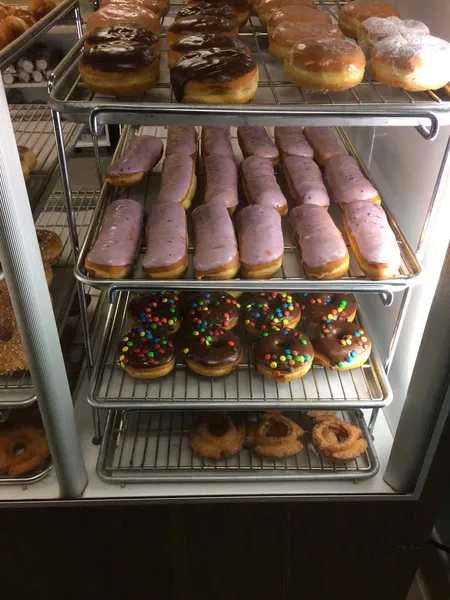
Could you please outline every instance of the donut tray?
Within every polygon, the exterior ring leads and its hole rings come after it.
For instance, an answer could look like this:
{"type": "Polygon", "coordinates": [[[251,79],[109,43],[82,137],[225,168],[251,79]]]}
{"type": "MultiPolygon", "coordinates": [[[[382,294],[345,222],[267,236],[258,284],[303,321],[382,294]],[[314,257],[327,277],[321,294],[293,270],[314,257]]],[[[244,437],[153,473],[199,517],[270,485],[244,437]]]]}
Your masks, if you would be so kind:
{"type": "MultiPolygon", "coordinates": [[[[281,409],[285,410],[300,409],[308,410],[382,408],[392,401],[392,391],[379,358],[374,348],[367,363],[361,367],[341,372],[329,370],[315,364],[303,378],[287,383],[278,384],[263,377],[253,365],[250,348],[251,342],[238,324],[235,331],[243,343],[244,357],[236,371],[224,377],[212,378],[199,376],[188,369],[181,356],[177,357],[176,369],[165,377],[152,380],[134,379],[116,364],[117,347],[124,331],[128,330],[132,323],[127,314],[127,305],[131,297],[131,292],[120,292],[117,301],[109,308],[100,340],[94,340],[94,345],[99,342],[97,356],[92,375],[88,399],[89,403],[96,408],[121,409],[197,410],[202,409],[229,410],[281,409]]],[[[302,322],[299,326],[310,338],[314,335],[302,322]]]]}
{"type": "MultiPolygon", "coordinates": [[[[254,15],[238,36],[249,46],[260,73],[260,80],[255,98],[247,105],[221,105],[219,111],[217,105],[176,104],[170,84],[166,44],[163,38],[160,83],[146,94],[136,98],[122,99],[94,94],[84,86],[79,76],[78,67],[84,40],[77,43],[55,70],[49,101],[51,107],[72,121],[90,123],[92,132],[98,134],[104,124],[113,123],[140,125],[166,124],[217,125],[231,124],[236,125],[288,125],[391,126],[416,126],[423,137],[434,140],[440,125],[450,124],[450,97],[445,89],[435,92],[412,93],[382,85],[372,79],[368,69],[362,84],[348,91],[333,93],[308,93],[294,86],[285,76],[282,63],[271,57],[268,51],[268,37],[254,15]]],[[[335,19],[339,9],[345,2],[338,0],[316,0],[317,7],[327,12],[335,19]]],[[[162,36],[183,4],[175,1],[162,24],[162,36]]]]}
{"type": "MultiPolygon", "coordinates": [[[[392,302],[394,293],[402,290],[418,282],[421,268],[410,246],[398,227],[385,202],[382,203],[401,250],[401,266],[398,274],[389,279],[381,281],[372,280],[362,273],[350,248],[350,270],[348,276],[339,279],[324,281],[307,279],[300,264],[297,249],[294,244],[288,218],[282,220],[285,248],[282,268],[273,278],[264,280],[247,280],[243,279],[204,281],[195,279],[193,275],[193,246],[189,247],[189,268],[183,280],[169,280],[149,281],[142,272],[141,263],[144,253],[144,247],[138,258],[132,279],[115,281],[93,278],[88,275],[84,265],[87,254],[97,237],[106,207],[119,196],[126,196],[141,202],[147,206],[156,198],[160,184],[160,163],[155,172],[148,176],[142,184],[127,190],[121,190],[105,184],[102,190],[98,204],[75,267],[75,276],[85,284],[109,291],[111,295],[119,289],[176,289],[185,288],[194,290],[213,289],[245,290],[250,291],[303,291],[328,292],[332,291],[351,292],[377,292],[381,294],[385,305],[392,302]]],[[[156,135],[165,141],[168,130],[164,127],[142,127],[138,133],[156,135]]],[[[198,188],[193,207],[201,199],[203,182],[200,161],[197,162],[198,188]]],[[[342,231],[342,211],[333,203],[329,211],[342,231]]],[[[119,157],[127,145],[131,137],[124,131],[114,158],[119,157]]],[[[370,178],[345,134],[340,132],[349,152],[357,158],[365,175],[370,178]]],[[[242,158],[236,136],[236,129],[232,128],[232,139],[235,155],[239,162],[242,158]]],[[[287,198],[291,197],[284,180],[280,175],[279,182],[287,198]]],[[[244,206],[243,193],[240,189],[240,206],[244,206]]],[[[188,211],[188,228],[190,225],[190,215],[188,211]]],[[[189,240],[193,238],[190,231],[189,240]]]]}
{"type": "MultiPolygon", "coordinates": [[[[252,450],[244,449],[231,458],[216,461],[200,457],[193,452],[189,443],[189,428],[198,417],[198,413],[187,412],[109,411],[97,465],[97,474],[108,483],[157,482],[229,481],[320,480],[362,480],[375,476],[379,469],[379,463],[370,433],[360,412],[341,412],[336,415],[361,428],[369,448],[360,458],[346,464],[336,464],[316,452],[311,442],[311,431],[313,424],[310,418],[297,412],[285,414],[298,422],[304,430],[304,448],[295,456],[280,460],[262,458],[252,450]]],[[[242,417],[248,422],[256,422],[258,413],[247,413],[242,417]]]]}

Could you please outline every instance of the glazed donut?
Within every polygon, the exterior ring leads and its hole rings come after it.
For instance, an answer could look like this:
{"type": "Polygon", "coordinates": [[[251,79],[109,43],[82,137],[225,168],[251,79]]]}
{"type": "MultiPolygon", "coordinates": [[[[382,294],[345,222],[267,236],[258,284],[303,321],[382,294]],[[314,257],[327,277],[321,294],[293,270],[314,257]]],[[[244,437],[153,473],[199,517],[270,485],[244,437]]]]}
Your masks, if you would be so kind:
{"type": "Polygon", "coordinates": [[[335,279],[343,276],[348,272],[349,264],[349,256],[346,244],[341,233],[328,213],[323,207],[312,204],[304,204],[291,210],[289,217],[299,251],[301,263],[307,277],[315,279],[335,279]]]}
{"type": "Polygon", "coordinates": [[[256,367],[263,376],[273,381],[280,383],[289,382],[302,377],[309,371],[312,365],[314,357],[314,350],[312,344],[305,335],[294,329],[284,329],[281,331],[269,331],[253,344],[253,355],[256,367]]]}
{"type": "Polygon", "coordinates": [[[325,167],[325,176],[332,194],[334,200],[343,208],[347,205],[360,200],[369,201],[373,203],[380,204],[381,200],[377,191],[361,172],[357,162],[353,157],[346,154],[342,154],[333,157],[328,160],[325,167]]]}
{"type": "Polygon", "coordinates": [[[166,32],[167,42],[169,46],[178,41],[185,36],[197,33],[214,33],[227,36],[236,36],[238,32],[238,25],[235,20],[231,21],[223,17],[219,16],[198,14],[194,16],[180,18],[173,22],[166,32]]]}
{"type": "Polygon", "coordinates": [[[274,276],[282,266],[284,250],[284,244],[280,214],[274,209],[268,206],[260,205],[251,205],[240,211],[238,218],[239,246],[242,276],[247,279],[266,279],[274,276]]]}
{"type": "Polygon", "coordinates": [[[358,303],[352,294],[332,293],[319,294],[315,293],[314,294],[304,293],[301,297],[300,306],[301,304],[302,317],[309,325],[314,327],[319,325],[324,322],[328,323],[332,321],[347,321],[351,322],[355,319],[358,307],[358,303]]]}
{"type": "Polygon", "coordinates": [[[205,127],[202,127],[202,134],[201,138],[202,144],[202,156],[203,160],[207,157],[213,155],[227,156],[234,159],[234,155],[231,140],[230,127],[213,126],[205,127]]]}
{"type": "Polygon", "coordinates": [[[282,6],[272,13],[267,27],[269,38],[273,35],[274,30],[280,25],[285,23],[298,24],[303,24],[307,23],[312,25],[317,24],[332,25],[332,18],[326,13],[309,6],[304,6],[292,5],[290,6],[282,6]]]}
{"type": "Polygon", "coordinates": [[[175,21],[185,18],[188,18],[200,16],[208,16],[221,17],[226,19],[235,26],[239,28],[239,20],[234,10],[228,4],[211,3],[206,1],[202,1],[195,5],[190,5],[186,6],[179,11],[175,17],[175,21]]]}
{"type": "Polygon", "coordinates": [[[195,162],[197,158],[198,146],[198,137],[196,128],[194,126],[184,125],[177,126],[169,126],[167,132],[167,141],[165,153],[166,157],[172,154],[182,153],[188,155],[195,162]]]}
{"type": "Polygon", "coordinates": [[[254,96],[257,90],[259,78],[259,71],[251,56],[245,52],[240,51],[233,48],[203,50],[186,54],[179,61],[170,71],[171,82],[175,97],[178,102],[194,103],[239,104],[250,101],[254,96]]]}
{"type": "Polygon", "coordinates": [[[430,32],[427,26],[422,22],[413,20],[403,20],[395,16],[386,18],[376,17],[370,17],[361,23],[358,30],[358,43],[368,58],[370,58],[374,46],[380,41],[390,36],[400,34],[429,35],[430,32]]]}
{"type": "Polygon", "coordinates": [[[113,202],[107,207],[102,225],[96,241],[86,257],[85,266],[89,275],[106,279],[124,279],[131,273],[140,248],[144,215],[144,210],[142,204],[130,199],[120,199],[113,202]]]}
{"type": "Polygon", "coordinates": [[[161,187],[157,198],[156,203],[161,204],[179,204],[186,210],[190,207],[196,191],[197,185],[197,178],[195,172],[195,163],[191,157],[183,153],[175,153],[165,157],[162,167],[161,176],[161,187]]]}
{"type": "Polygon", "coordinates": [[[236,164],[234,159],[224,156],[216,155],[212,155],[203,159],[204,175],[204,204],[218,205],[226,207],[230,215],[233,214],[238,204],[238,173],[236,164]]]}
{"type": "Polygon", "coordinates": [[[118,41],[111,41],[98,44],[84,50],[79,66],[80,76],[87,87],[97,93],[115,96],[129,96],[145,92],[152,88],[158,83],[160,66],[159,58],[150,47],[136,42],[118,41]]]}
{"type": "Polygon", "coordinates": [[[342,371],[357,368],[361,366],[368,360],[371,350],[371,341],[367,333],[362,330],[358,324],[345,321],[332,321],[321,324],[320,328],[320,332],[312,341],[314,349],[315,361],[325,367],[334,370],[342,371]]]}
{"type": "Polygon", "coordinates": [[[28,148],[24,146],[17,146],[18,151],[22,169],[22,173],[26,182],[29,178],[31,171],[36,167],[37,163],[37,159],[35,153],[28,148]]]}
{"type": "Polygon", "coordinates": [[[294,45],[287,55],[284,61],[284,71],[294,84],[306,90],[317,91],[343,91],[351,88],[361,83],[365,72],[366,60],[364,54],[357,44],[352,41],[344,39],[318,39],[311,38],[294,45]]]}
{"type": "Polygon", "coordinates": [[[314,0],[260,0],[255,7],[258,17],[260,21],[263,25],[267,26],[271,17],[278,9],[283,8],[288,6],[292,6],[309,7],[314,8],[314,0]]]}
{"type": "Polygon", "coordinates": [[[250,156],[241,163],[242,179],[242,183],[245,196],[247,203],[265,206],[273,208],[279,212],[281,216],[285,216],[288,211],[287,201],[276,179],[272,165],[269,159],[257,156],[250,156]]]}
{"type": "Polygon", "coordinates": [[[60,236],[53,231],[42,229],[37,229],[36,233],[41,254],[42,259],[44,263],[48,263],[51,265],[57,262],[61,256],[63,251],[63,245],[60,236]]]}
{"type": "Polygon", "coordinates": [[[325,39],[344,39],[344,35],[339,28],[325,23],[296,23],[284,22],[274,28],[270,36],[269,53],[280,60],[284,60],[293,46],[305,40],[316,39],[324,40],[325,39]]]}
{"type": "Polygon", "coordinates": [[[305,127],[303,132],[314,152],[314,159],[320,166],[324,167],[330,158],[347,153],[340,140],[337,136],[332,128],[328,127],[305,127]]]}
{"type": "Polygon", "coordinates": [[[187,365],[191,370],[200,375],[211,377],[219,377],[229,374],[237,368],[242,359],[243,352],[240,340],[233,332],[220,328],[214,329],[207,329],[203,334],[196,330],[191,331],[185,338],[183,352],[187,365]]]}
{"type": "Polygon", "coordinates": [[[145,175],[154,169],[159,162],[162,156],[164,147],[161,140],[152,136],[137,136],[123,154],[115,161],[108,168],[106,172],[106,180],[110,185],[127,188],[135,186],[143,180],[145,175]]]}
{"type": "Polygon", "coordinates": [[[301,317],[301,313],[299,303],[295,301],[292,296],[282,292],[258,292],[260,293],[250,295],[242,310],[242,315],[247,333],[254,335],[266,337],[271,330],[280,331],[288,329],[294,329],[298,324],[301,317]]]}
{"type": "Polygon", "coordinates": [[[257,424],[254,437],[255,441],[254,449],[257,453],[266,458],[276,459],[280,459],[295,455],[303,449],[303,444],[301,440],[304,432],[298,424],[284,416],[280,414],[264,414],[257,424]]]}
{"type": "Polygon", "coordinates": [[[55,0],[28,0],[27,6],[28,10],[34,14],[38,20],[42,18],[52,11],[56,6],[55,0]]]}
{"type": "Polygon", "coordinates": [[[164,17],[167,13],[169,8],[169,4],[168,0],[101,0],[101,8],[111,4],[119,4],[123,5],[124,3],[128,4],[141,6],[150,10],[154,13],[160,18],[164,17]]]}
{"type": "Polygon", "coordinates": [[[170,373],[175,367],[175,350],[173,342],[165,337],[161,336],[158,332],[154,332],[147,326],[141,327],[134,327],[129,331],[125,333],[118,345],[117,357],[119,366],[123,368],[127,373],[133,377],[143,379],[152,379],[161,377],[170,373]]]}
{"type": "MultiPolygon", "coordinates": [[[[227,0],[224,3],[223,0],[208,0],[208,3],[226,4],[231,7],[237,16],[241,27],[246,23],[249,17],[250,13],[250,3],[246,0],[227,0]]],[[[189,0],[188,3],[190,5],[195,5],[202,2],[204,0],[189,0]]]]}
{"type": "Polygon", "coordinates": [[[193,424],[191,428],[189,438],[192,449],[198,454],[203,457],[216,460],[228,458],[238,453],[242,448],[244,440],[244,435],[241,429],[237,428],[229,416],[223,413],[212,412],[210,413],[205,413],[199,421],[193,424]]]}
{"type": "Polygon", "coordinates": [[[112,26],[98,27],[87,34],[84,46],[87,50],[92,46],[107,42],[129,42],[149,46],[159,58],[161,52],[159,35],[154,32],[135,25],[114,25],[112,26]]]}
{"type": "Polygon", "coordinates": [[[174,67],[183,56],[189,53],[204,50],[210,50],[215,48],[224,49],[234,49],[240,52],[245,52],[251,56],[251,51],[240,39],[222,34],[210,33],[204,33],[200,34],[196,33],[182,38],[172,44],[168,49],[168,62],[170,68],[174,67]]]}
{"type": "Polygon", "coordinates": [[[189,298],[189,305],[185,320],[188,326],[198,330],[202,333],[207,329],[212,329],[221,328],[227,330],[231,330],[237,325],[239,318],[241,306],[234,297],[226,292],[219,291],[197,293],[189,298]]]}
{"type": "Polygon", "coordinates": [[[7,429],[0,431],[0,473],[6,473],[13,477],[18,477],[39,467],[42,462],[49,456],[50,452],[48,442],[43,428],[40,428],[29,425],[22,425],[12,429],[7,429]]]}
{"type": "Polygon", "coordinates": [[[361,23],[371,17],[379,17],[383,18],[392,16],[401,17],[398,9],[392,4],[378,0],[354,0],[344,5],[340,11],[339,16],[338,25],[345,35],[356,40],[358,37],[358,31],[361,23]]]}
{"type": "Polygon", "coordinates": [[[171,203],[169,204],[154,204],[148,209],[146,231],[146,251],[143,258],[142,267],[145,274],[149,279],[177,279],[183,277],[188,267],[188,239],[186,213],[181,205],[171,203]]]}
{"type": "Polygon", "coordinates": [[[384,39],[376,44],[371,55],[372,74],[376,80],[386,85],[402,88],[409,91],[416,91],[435,90],[443,87],[450,81],[450,43],[442,39],[430,35],[398,34],[384,39]]]}
{"type": "Polygon", "coordinates": [[[135,25],[155,32],[160,34],[160,20],[157,14],[141,5],[124,2],[125,3],[118,3],[110,4],[101,8],[90,15],[87,21],[87,31],[91,31],[99,27],[108,26],[135,25]]]}
{"type": "Polygon", "coordinates": [[[361,437],[362,433],[361,429],[337,418],[321,421],[314,426],[312,433],[312,439],[313,445],[317,452],[325,456],[329,457],[336,462],[348,462],[357,458],[366,451],[368,445],[366,440],[361,437]]]}
{"type": "Polygon", "coordinates": [[[196,279],[232,279],[237,275],[240,265],[236,238],[232,222],[227,210],[224,206],[211,204],[197,207],[192,213],[192,217],[194,233],[194,272],[196,279]]]}
{"type": "Polygon", "coordinates": [[[146,326],[151,330],[154,335],[167,336],[171,336],[179,331],[181,324],[179,302],[179,298],[175,292],[165,291],[155,291],[139,295],[132,299],[128,306],[128,311],[132,318],[142,326],[146,326]]]}
{"type": "Polygon", "coordinates": [[[365,274],[374,280],[386,279],[394,276],[398,273],[401,263],[400,250],[394,233],[389,224],[385,213],[381,207],[375,204],[364,201],[356,201],[348,204],[345,209],[343,221],[346,234],[359,265],[365,274]]]}
{"type": "Polygon", "coordinates": [[[20,335],[10,297],[7,292],[0,292],[0,375],[9,375],[15,372],[28,370],[27,359],[20,335]]]}
{"type": "Polygon", "coordinates": [[[297,205],[311,204],[320,206],[327,210],[330,202],[326,188],[323,182],[321,171],[317,164],[312,160],[298,156],[288,156],[283,159],[283,172],[291,194],[297,205]]]}
{"type": "Polygon", "coordinates": [[[279,153],[277,148],[264,127],[254,126],[241,126],[237,128],[237,134],[238,142],[244,158],[251,156],[256,156],[265,158],[269,160],[273,167],[279,163],[279,153]]]}

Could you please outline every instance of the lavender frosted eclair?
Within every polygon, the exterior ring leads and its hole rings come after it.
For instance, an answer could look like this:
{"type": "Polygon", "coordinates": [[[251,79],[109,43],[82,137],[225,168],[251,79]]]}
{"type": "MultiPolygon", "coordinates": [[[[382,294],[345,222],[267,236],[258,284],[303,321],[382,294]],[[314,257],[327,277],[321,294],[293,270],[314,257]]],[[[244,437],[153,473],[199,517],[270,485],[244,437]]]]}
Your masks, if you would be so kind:
{"type": "Polygon", "coordinates": [[[238,235],[242,277],[249,279],[264,279],[273,277],[281,267],[283,259],[284,245],[280,214],[274,209],[268,206],[252,205],[243,209],[238,215],[238,235]]]}
{"type": "Polygon", "coordinates": [[[378,205],[365,201],[356,201],[346,205],[343,219],[345,231],[357,260],[363,272],[373,279],[379,280],[389,278],[397,274],[401,264],[400,250],[394,234],[390,227],[384,210],[378,205]]]}
{"type": "Polygon", "coordinates": [[[157,204],[178,203],[186,210],[190,207],[191,203],[196,191],[197,181],[195,170],[195,164],[191,157],[183,153],[174,153],[166,157],[163,163],[161,177],[161,187],[156,202],[157,204]]]}
{"type": "Polygon", "coordinates": [[[316,163],[308,158],[294,156],[287,156],[283,158],[283,172],[289,187],[290,193],[297,205],[308,204],[313,204],[328,209],[330,201],[326,188],[323,182],[322,175],[320,169],[316,163]]]}
{"type": "Polygon", "coordinates": [[[269,159],[257,156],[250,156],[241,163],[244,193],[248,204],[254,204],[268,206],[275,209],[283,216],[287,214],[288,208],[287,202],[277,182],[272,165],[269,159]]]}
{"type": "Polygon", "coordinates": [[[237,167],[234,159],[225,156],[215,155],[211,155],[203,160],[205,181],[204,203],[225,206],[231,215],[238,204],[238,178],[237,167]]]}
{"type": "Polygon", "coordinates": [[[211,155],[217,155],[226,156],[234,159],[234,155],[231,140],[230,127],[212,126],[202,128],[202,158],[204,159],[211,155]]]}
{"type": "Polygon", "coordinates": [[[197,279],[232,279],[237,275],[240,265],[236,238],[232,222],[227,210],[224,206],[212,205],[203,205],[196,208],[192,213],[194,236],[194,274],[197,279]]]}
{"type": "Polygon", "coordinates": [[[274,129],[275,143],[281,155],[282,162],[285,156],[298,156],[312,159],[314,154],[313,150],[307,141],[303,134],[303,127],[275,127],[274,129]]]}
{"type": "Polygon", "coordinates": [[[264,127],[252,126],[243,126],[238,128],[237,132],[239,145],[243,154],[244,158],[251,156],[258,156],[269,159],[273,167],[279,163],[279,153],[277,148],[271,139],[264,127]]]}
{"type": "Polygon", "coordinates": [[[361,172],[356,161],[352,156],[346,155],[338,155],[328,160],[325,169],[325,176],[334,200],[343,207],[348,203],[361,200],[369,201],[380,204],[381,200],[377,191],[361,172]]]}
{"type": "Polygon", "coordinates": [[[86,269],[91,276],[104,279],[124,279],[130,274],[139,251],[143,226],[144,210],[141,204],[133,200],[127,199],[120,199],[113,202],[107,207],[99,234],[95,243],[86,258],[85,265],[86,269]]]}
{"type": "Polygon", "coordinates": [[[328,212],[318,205],[306,204],[297,207],[290,211],[290,220],[300,254],[302,264],[307,277],[317,279],[333,279],[341,277],[347,273],[349,266],[349,254],[343,237],[328,212]]]}
{"type": "Polygon", "coordinates": [[[187,269],[188,263],[188,256],[187,252],[188,242],[186,213],[180,204],[154,204],[148,211],[146,231],[146,250],[143,261],[143,271],[149,279],[174,279],[183,277],[187,269]]]}
{"type": "Polygon", "coordinates": [[[138,136],[120,158],[110,165],[106,172],[106,180],[112,185],[118,187],[132,187],[140,182],[148,172],[154,169],[162,157],[163,151],[163,144],[161,140],[152,136],[138,136]]]}
{"type": "Polygon", "coordinates": [[[181,125],[179,126],[169,126],[168,129],[166,151],[166,157],[172,154],[182,153],[191,157],[194,162],[195,162],[197,158],[198,138],[195,126],[181,125]]]}
{"type": "Polygon", "coordinates": [[[330,158],[340,155],[344,155],[348,154],[333,129],[329,127],[305,127],[303,132],[314,152],[314,159],[320,166],[324,167],[330,158]]]}

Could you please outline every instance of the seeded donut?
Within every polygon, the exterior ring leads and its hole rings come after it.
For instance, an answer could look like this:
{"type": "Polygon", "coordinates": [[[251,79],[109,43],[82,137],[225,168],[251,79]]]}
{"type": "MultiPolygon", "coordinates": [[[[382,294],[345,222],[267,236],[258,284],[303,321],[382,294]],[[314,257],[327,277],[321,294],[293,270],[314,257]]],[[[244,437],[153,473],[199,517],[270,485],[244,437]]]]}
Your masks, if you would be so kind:
{"type": "Polygon", "coordinates": [[[314,349],[315,361],[323,366],[331,369],[340,371],[347,370],[359,367],[367,361],[370,355],[371,349],[371,340],[362,328],[357,324],[344,321],[334,321],[329,323],[325,323],[321,326],[319,335],[312,341],[314,349]]]}
{"type": "Polygon", "coordinates": [[[312,344],[306,336],[297,330],[287,329],[280,331],[267,331],[263,333],[261,338],[254,343],[253,348],[253,354],[256,366],[259,372],[270,380],[280,383],[287,382],[303,377],[311,368],[314,356],[314,350],[312,344]]]}
{"type": "Polygon", "coordinates": [[[202,333],[196,330],[189,333],[185,338],[183,352],[187,366],[193,371],[198,374],[211,377],[217,377],[229,374],[237,368],[242,359],[243,354],[242,347],[239,338],[230,331],[220,328],[218,329],[210,329],[202,333]]]}
{"type": "Polygon", "coordinates": [[[242,431],[236,427],[231,419],[228,415],[221,413],[214,412],[210,413],[205,413],[200,420],[191,427],[189,439],[192,449],[201,456],[216,460],[231,457],[240,451],[243,445],[244,439],[244,435],[242,431]]]}
{"type": "Polygon", "coordinates": [[[312,294],[304,293],[301,299],[301,305],[302,317],[310,326],[317,326],[323,322],[340,321],[346,321],[353,322],[357,311],[358,305],[355,297],[351,294],[330,293],[326,294],[312,294]]]}
{"type": "Polygon", "coordinates": [[[51,265],[57,262],[63,253],[63,245],[60,236],[53,231],[42,229],[38,229],[36,232],[43,262],[51,265]]]}
{"type": "Polygon", "coordinates": [[[18,477],[37,468],[50,454],[48,442],[43,428],[40,428],[28,425],[23,425],[12,429],[7,429],[0,432],[0,473],[5,473],[14,477],[18,477]]]}
{"type": "Polygon", "coordinates": [[[254,295],[250,295],[242,310],[245,327],[250,334],[259,335],[264,332],[273,329],[279,331],[284,328],[295,328],[298,324],[300,320],[301,314],[299,303],[293,300],[292,296],[285,293],[275,292],[260,292],[254,295]]]}
{"type": "Polygon", "coordinates": [[[172,341],[155,333],[147,326],[143,327],[136,327],[125,333],[118,345],[118,364],[130,375],[135,378],[150,379],[158,378],[166,375],[174,369],[175,365],[175,349],[172,341]]]}
{"type": "Polygon", "coordinates": [[[147,326],[153,331],[165,336],[169,336],[175,334],[179,330],[181,325],[179,303],[179,298],[176,292],[164,291],[156,291],[151,293],[140,295],[133,299],[128,306],[128,311],[135,321],[147,326]]]}
{"type": "Polygon", "coordinates": [[[241,306],[234,297],[226,292],[219,291],[217,292],[208,292],[196,294],[190,298],[189,305],[186,315],[186,323],[191,327],[196,329],[209,328],[211,329],[222,328],[226,330],[230,330],[235,327],[239,319],[240,310],[241,306]]]}

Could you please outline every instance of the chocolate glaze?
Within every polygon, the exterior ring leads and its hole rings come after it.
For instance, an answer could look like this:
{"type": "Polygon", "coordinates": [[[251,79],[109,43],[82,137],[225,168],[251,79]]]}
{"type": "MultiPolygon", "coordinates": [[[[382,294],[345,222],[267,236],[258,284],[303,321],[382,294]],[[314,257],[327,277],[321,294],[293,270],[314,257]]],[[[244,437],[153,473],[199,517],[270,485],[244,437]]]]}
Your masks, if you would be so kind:
{"type": "Polygon", "coordinates": [[[91,31],[88,35],[85,41],[90,46],[112,41],[133,42],[139,44],[143,44],[147,46],[151,46],[159,40],[159,36],[155,33],[147,29],[134,25],[130,24],[126,25],[106,26],[97,28],[91,31]]]}
{"type": "Polygon", "coordinates": [[[175,96],[179,103],[183,100],[185,85],[190,81],[200,81],[206,83],[223,83],[237,79],[253,71],[257,68],[251,57],[247,53],[231,48],[227,49],[223,49],[203,50],[189,53],[183,56],[175,67],[171,68],[171,82],[175,96]]]}
{"type": "Polygon", "coordinates": [[[321,326],[321,330],[317,337],[313,340],[313,345],[316,352],[325,356],[329,361],[333,369],[338,369],[345,365],[351,364],[356,357],[371,347],[371,342],[369,337],[361,328],[357,323],[350,323],[346,321],[335,322],[325,323],[321,326]]]}
{"type": "Polygon", "coordinates": [[[136,327],[125,333],[118,345],[118,364],[124,368],[128,366],[134,369],[146,369],[166,364],[175,358],[175,351],[173,342],[164,337],[159,336],[146,326],[144,327],[136,327]]]}
{"type": "Polygon", "coordinates": [[[106,72],[114,72],[125,73],[134,72],[150,65],[158,58],[151,48],[143,44],[139,44],[135,42],[121,41],[112,41],[98,44],[89,48],[84,50],[81,62],[81,64],[106,72]]]}
{"type": "Polygon", "coordinates": [[[180,320],[179,299],[176,293],[168,291],[156,291],[151,293],[140,295],[133,299],[128,306],[128,310],[133,319],[144,325],[147,325],[151,331],[165,335],[169,335],[175,332],[179,326],[180,320]]]}
{"type": "MultiPolygon", "coordinates": [[[[248,11],[250,7],[248,0],[208,0],[209,3],[214,4],[221,4],[225,3],[230,6],[242,8],[246,8],[248,11]]],[[[195,0],[190,0],[189,3],[191,6],[199,3],[195,0]]]]}
{"type": "Polygon", "coordinates": [[[270,329],[280,330],[290,322],[296,319],[300,314],[300,308],[299,303],[295,302],[291,296],[285,293],[275,292],[261,292],[249,296],[248,300],[242,309],[244,321],[247,326],[265,332],[270,329]]]}
{"type": "Polygon", "coordinates": [[[321,294],[313,293],[315,294],[304,293],[301,297],[300,302],[302,313],[302,318],[307,321],[310,325],[315,326],[325,322],[329,323],[331,320],[336,321],[346,321],[348,317],[354,313],[358,306],[356,299],[352,294],[329,293],[321,294]]]}
{"type": "Polygon", "coordinates": [[[201,16],[213,16],[225,18],[231,22],[231,23],[236,22],[236,15],[229,5],[225,4],[212,3],[208,2],[201,2],[195,5],[189,5],[179,11],[176,17],[177,21],[183,18],[201,16]]]}
{"type": "Polygon", "coordinates": [[[218,16],[197,14],[199,15],[189,16],[178,19],[169,27],[168,31],[178,34],[187,34],[196,32],[215,33],[225,32],[226,33],[231,32],[236,26],[226,18],[218,16]]]}
{"type": "Polygon", "coordinates": [[[278,371],[285,373],[291,373],[303,367],[306,363],[310,363],[314,356],[314,350],[312,345],[308,338],[302,333],[296,330],[288,329],[282,329],[284,330],[267,332],[253,345],[253,353],[256,364],[278,371]]]}
{"type": "Polygon", "coordinates": [[[219,292],[206,292],[193,295],[190,299],[189,305],[186,314],[186,321],[189,326],[199,329],[202,334],[206,328],[228,327],[235,324],[238,320],[241,306],[234,297],[225,292],[217,291],[219,292]]]}
{"type": "Polygon", "coordinates": [[[196,33],[182,38],[178,41],[171,44],[171,50],[178,53],[185,54],[199,50],[210,49],[224,49],[231,48],[240,51],[249,52],[247,47],[240,39],[218,33],[196,33]]]}
{"type": "Polygon", "coordinates": [[[231,332],[220,328],[213,330],[207,330],[203,335],[195,330],[185,337],[184,344],[183,353],[185,357],[189,358],[208,367],[216,367],[235,363],[242,354],[242,347],[239,338],[231,332]]]}

